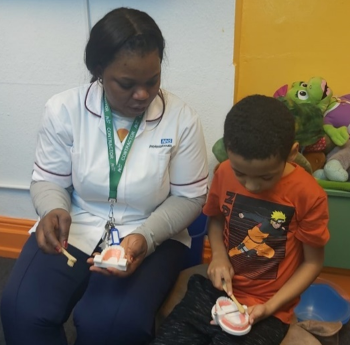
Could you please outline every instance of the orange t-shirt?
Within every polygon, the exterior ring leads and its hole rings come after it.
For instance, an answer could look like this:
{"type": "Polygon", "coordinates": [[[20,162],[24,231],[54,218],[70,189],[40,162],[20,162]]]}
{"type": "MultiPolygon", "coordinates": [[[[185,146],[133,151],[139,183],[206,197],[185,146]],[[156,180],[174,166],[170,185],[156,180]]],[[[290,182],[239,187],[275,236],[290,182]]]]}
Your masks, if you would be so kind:
{"type": "MultiPolygon", "coordinates": [[[[247,191],[238,181],[228,161],[224,161],[219,167],[215,173],[209,193],[208,199],[203,211],[207,216],[214,216],[222,213],[225,217],[224,240],[235,273],[233,280],[233,288],[235,296],[241,303],[249,306],[266,302],[280,289],[293,274],[303,260],[303,243],[313,246],[324,246],[329,240],[327,195],[312,176],[299,166],[295,165],[295,169],[289,174],[283,177],[271,190],[258,194],[253,194],[247,191]]],[[[300,298],[296,298],[274,314],[285,323],[290,323],[294,309],[300,298]]]]}

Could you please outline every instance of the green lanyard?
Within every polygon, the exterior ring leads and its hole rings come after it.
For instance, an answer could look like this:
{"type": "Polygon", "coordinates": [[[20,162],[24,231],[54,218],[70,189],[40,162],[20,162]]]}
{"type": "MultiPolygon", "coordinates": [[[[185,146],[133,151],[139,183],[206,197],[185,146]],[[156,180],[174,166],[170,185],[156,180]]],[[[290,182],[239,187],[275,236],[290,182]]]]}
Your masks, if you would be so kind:
{"type": "Polygon", "coordinates": [[[108,156],[110,168],[109,180],[110,178],[109,196],[108,200],[113,204],[117,201],[117,190],[126,161],[139,127],[142,121],[144,113],[136,117],[133,122],[131,128],[129,132],[117,163],[116,160],[115,147],[113,122],[112,117],[112,113],[110,107],[108,103],[105,94],[104,97],[104,112],[106,131],[107,140],[108,156]]]}

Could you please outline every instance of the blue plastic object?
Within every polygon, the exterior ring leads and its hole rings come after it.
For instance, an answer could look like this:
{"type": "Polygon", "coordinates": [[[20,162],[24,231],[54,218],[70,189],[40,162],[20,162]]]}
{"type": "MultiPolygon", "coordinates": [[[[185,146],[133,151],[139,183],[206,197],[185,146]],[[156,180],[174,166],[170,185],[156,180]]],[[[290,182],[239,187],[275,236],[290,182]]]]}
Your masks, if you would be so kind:
{"type": "Polygon", "coordinates": [[[341,321],[343,325],[348,322],[350,318],[350,302],[341,296],[335,288],[327,284],[314,283],[301,295],[301,300],[295,309],[295,313],[299,321],[310,320],[315,320],[332,322],[341,321]]]}
{"type": "Polygon", "coordinates": [[[193,223],[188,227],[188,231],[192,239],[191,248],[186,259],[184,269],[193,266],[197,265],[202,263],[202,259],[204,243],[204,238],[207,233],[206,224],[207,220],[207,216],[201,213],[193,223]]]}

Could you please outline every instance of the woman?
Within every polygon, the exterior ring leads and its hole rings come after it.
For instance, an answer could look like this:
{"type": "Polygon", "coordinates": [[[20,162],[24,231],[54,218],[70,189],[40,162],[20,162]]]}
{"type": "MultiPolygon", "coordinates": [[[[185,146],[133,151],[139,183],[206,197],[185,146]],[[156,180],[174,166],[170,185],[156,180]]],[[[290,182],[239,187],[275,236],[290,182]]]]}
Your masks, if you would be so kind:
{"type": "Polygon", "coordinates": [[[161,31],[150,15],[134,9],[120,8],[107,13],[92,29],[85,53],[86,66],[93,76],[90,84],[66,91],[52,97],[46,104],[42,126],[39,132],[31,189],[33,203],[40,218],[16,263],[3,295],[1,314],[7,344],[68,344],[62,326],[73,310],[77,334],[76,344],[145,344],[152,338],[154,316],[181,271],[190,241],[186,228],[200,213],[205,200],[208,176],[205,145],[200,122],[195,112],[177,97],[160,88],[164,41],[161,31]],[[111,227],[117,229],[128,262],[126,271],[94,266],[91,254],[105,246],[106,233],[111,227]],[[68,267],[64,255],[47,255],[61,253],[65,249],[78,260],[72,268],[68,267]]]}

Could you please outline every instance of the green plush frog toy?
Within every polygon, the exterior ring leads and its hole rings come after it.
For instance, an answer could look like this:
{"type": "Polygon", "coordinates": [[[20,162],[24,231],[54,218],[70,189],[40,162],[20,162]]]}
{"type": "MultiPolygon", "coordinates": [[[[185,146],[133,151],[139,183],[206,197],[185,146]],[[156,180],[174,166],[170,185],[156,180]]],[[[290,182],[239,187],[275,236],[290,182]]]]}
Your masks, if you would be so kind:
{"type": "Polygon", "coordinates": [[[342,182],[348,181],[350,168],[350,143],[349,139],[350,125],[350,95],[346,95],[339,97],[334,96],[325,79],[321,77],[313,77],[308,82],[298,81],[293,83],[289,89],[287,84],[277,90],[274,96],[282,100],[292,101],[298,104],[312,104],[319,108],[323,115],[324,131],[336,148],[327,155],[327,161],[323,169],[314,172],[314,176],[319,179],[342,182]]]}
{"type": "MultiPolygon", "coordinates": [[[[348,114],[339,114],[335,120],[335,116],[330,117],[326,115],[336,109],[340,103],[339,98],[333,97],[333,91],[328,86],[326,80],[320,77],[313,77],[308,82],[298,81],[293,83],[284,96],[282,94],[281,97],[299,104],[307,103],[316,105],[321,110],[325,117],[324,120],[324,128],[325,132],[336,146],[343,146],[348,141],[349,137],[347,126],[350,124],[350,106],[348,109],[348,114]],[[339,117],[345,118],[343,117],[346,116],[345,123],[341,125],[342,123],[339,117]]],[[[280,95],[281,89],[275,93],[275,97],[280,95]]]]}

